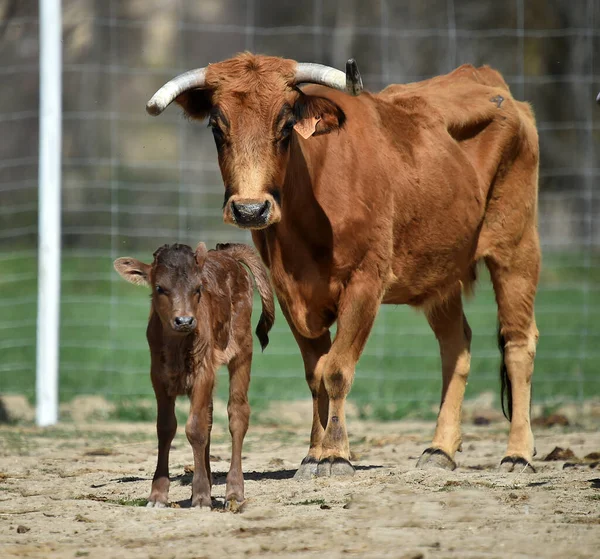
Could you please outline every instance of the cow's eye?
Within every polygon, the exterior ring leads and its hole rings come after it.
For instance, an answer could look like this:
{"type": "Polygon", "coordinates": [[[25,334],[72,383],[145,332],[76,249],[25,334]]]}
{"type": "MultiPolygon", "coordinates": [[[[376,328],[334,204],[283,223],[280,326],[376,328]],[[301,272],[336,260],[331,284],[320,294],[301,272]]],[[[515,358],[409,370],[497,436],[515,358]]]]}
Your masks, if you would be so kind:
{"type": "Polygon", "coordinates": [[[161,294],[166,294],[167,292],[164,288],[159,285],[155,285],[156,293],[161,294]]]}
{"type": "Polygon", "coordinates": [[[283,147],[287,146],[288,143],[291,136],[291,132],[296,122],[295,120],[289,120],[282,126],[280,134],[278,140],[279,144],[283,147]]]}
{"type": "Polygon", "coordinates": [[[290,120],[284,125],[281,132],[282,138],[287,137],[291,132],[296,122],[295,120],[290,120]]]}
{"type": "Polygon", "coordinates": [[[219,149],[224,145],[225,141],[224,135],[222,131],[218,128],[213,126],[212,131],[213,135],[217,148],[219,149]]]}
{"type": "Polygon", "coordinates": [[[195,291],[194,291],[196,295],[200,295],[202,290],[202,286],[197,286],[199,287],[196,287],[195,291]]]}

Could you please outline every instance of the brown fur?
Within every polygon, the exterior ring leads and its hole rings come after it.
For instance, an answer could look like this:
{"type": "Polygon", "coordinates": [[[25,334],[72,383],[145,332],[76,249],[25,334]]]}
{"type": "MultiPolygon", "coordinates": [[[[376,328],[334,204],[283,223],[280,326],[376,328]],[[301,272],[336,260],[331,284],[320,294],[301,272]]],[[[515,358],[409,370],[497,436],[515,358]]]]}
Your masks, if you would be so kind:
{"type": "Polygon", "coordinates": [[[262,303],[262,312],[257,329],[257,335],[263,348],[268,344],[268,333],[274,322],[274,300],[267,274],[254,250],[244,245],[219,245],[216,251],[208,251],[202,242],[194,251],[187,245],[166,245],[155,251],[153,264],[149,265],[128,257],[116,259],[114,268],[130,283],[151,285],[152,300],[147,336],[151,357],[151,378],[157,401],[158,460],[148,506],[165,506],[168,501],[168,458],[170,445],[177,427],[174,409],[176,396],[188,394],[191,402],[190,413],[186,426],[186,433],[193,450],[195,467],[192,485],[192,506],[211,506],[210,435],[212,424],[212,395],[217,369],[222,365],[228,364],[230,377],[229,422],[232,439],[232,460],[227,479],[226,502],[231,504],[245,500],[241,460],[242,444],[248,425],[250,410],[247,399],[252,355],[251,319],[253,290],[250,275],[239,263],[247,265],[255,279],[262,303]],[[182,317],[194,320],[189,326],[177,325],[182,317]]]}
{"type": "Polygon", "coordinates": [[[211,116],[226,193],[224,221],[236,224],[232,205],[269,203],[269,216],[252,230],[253,239],[271,274],[277,296],[303,355],[307,380],[314,398],[313,423],[309,453],[303,463],[311,472],[318,461],[317,473],[350,472],[343,464],[349,457],[343,406],[353,379],[354,371],[381,303],[414,305],[423,309],[440,344],[443,375],[442,402],[433,443],[419,464],[452,467],[454,455],[461,445],[460,416],[470,359],[470,330],[462,309],[462,291],[472,290],[476,263],[483,260],[490,270],[496,295],[507,378],[510,382],[513,410],[507,458],[530,461],[534,450],[529,417],[530,386],[537,335],[533,307],[541,262],[537,226],[538,137],[530,105],[514,100],[501,75],[489,67],[463,66],[446,75],[411,84],[389,86],[378,94],[364,93],[357,97],[313,84],[300,90],[293,85],[294,61],[246,54],[208,67],[206,90],[183,93],[177,100],[193,118],[211,116]],[[320,116],[323,128],[307,139],[284,131],[308,116],[320,116]],[[328,330],[337,319],[337,334],[332,344],[328,330]]]}

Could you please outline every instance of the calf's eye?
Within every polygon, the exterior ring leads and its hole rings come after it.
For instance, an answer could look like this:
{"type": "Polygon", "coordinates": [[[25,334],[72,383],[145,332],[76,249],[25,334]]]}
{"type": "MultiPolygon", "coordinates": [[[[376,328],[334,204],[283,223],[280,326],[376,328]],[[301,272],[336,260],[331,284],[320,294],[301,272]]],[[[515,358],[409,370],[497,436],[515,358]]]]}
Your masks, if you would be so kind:
{"type": "Polygon", "coordinates": [[[156,285],[155,288],[157,293],[160,294],[165,294],[166,292],[160,285],[156,285]]]}

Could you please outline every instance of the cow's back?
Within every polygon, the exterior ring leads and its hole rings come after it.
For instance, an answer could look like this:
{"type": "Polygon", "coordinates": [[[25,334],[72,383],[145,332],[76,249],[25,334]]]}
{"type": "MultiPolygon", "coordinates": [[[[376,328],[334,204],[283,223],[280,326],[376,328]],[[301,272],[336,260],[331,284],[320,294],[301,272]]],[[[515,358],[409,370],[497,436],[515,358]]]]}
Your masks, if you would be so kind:
{"type": "Polygon", "coordinates": [[[382,90],[377,96],[392,102],[402,105],[412,98],[418,97],[440,113],[449,129],[475,119],[480,119],[492,116],[493,110],[490,99],[498,94],[505,99],[513,99],[509,88],[499,72],[487,66],[476,68],[471,65],[463,65],[449,73],[422,81],[403,84],[393,84],[382,90]]]}
{"type": "Polygon", "coordinates": [[[537,135],[532,111],[528,104],[514,100],[506,83],[498,72],[488,67],[475,68],[466,64],[446,75],[410,84],[389,86],[373,98],[384,105],[378,110],[386,127],[401,125],[395,133],[400,137],[405,134],[405,122],[410,120],[418,131],[407,165],[413,172],[418,188],[400,179],[395,217],[393,280],[397,287],[390,302],[405,302],[406,293],[412,292],[413,301],[425,300],[433,293],[444,290],[442,283],[451,282],[454,274],[450,270],[463,269],[462,282],[468,281],[469,265],[479,244],[477,234],[492,197],[518,199],[530,205],[537,195],[531,181],[514,181],[505,185],[502,177],[519,157],[521,164],[535,165],[536,161],[524,162],[523,151],[537,158],[537,135]],[[399,218],[402,207],[414,218],[408,226],[399,218]],[[430,247],[438,247],[433,253],[430,247]]]}
{"type": "Polygon", "coordinates": [[[509,88],[499,72],[487,66],[476,68],[471,65],[463,65],[449,74],[414,83],[388,86],[376,96],[400,109],[412,112],[423,126],[439,132],[440,127],[444,128],[459,145],[478,173],[484,194],[493,182],[498,170],[515,157],[523,141],[530,144],[533,150],[537,149],[537,135],[533,113],[529,104],[517,101],[512,96],[509,88]]]}

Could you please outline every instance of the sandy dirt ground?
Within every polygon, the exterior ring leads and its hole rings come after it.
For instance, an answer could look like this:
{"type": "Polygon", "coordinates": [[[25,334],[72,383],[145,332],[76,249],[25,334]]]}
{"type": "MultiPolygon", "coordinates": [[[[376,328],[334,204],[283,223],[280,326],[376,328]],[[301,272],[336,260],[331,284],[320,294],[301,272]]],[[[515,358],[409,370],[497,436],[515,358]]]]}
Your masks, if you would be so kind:
{"type": "Polygon", "coordinates": [[[528,557],[585,558],[600,557],[600,468],[593,463],[565,468],[565,460],[542,461],[556,446],[570,449],[578,458],[600,450],[599,418],[568,426],[536,427],[537,474],[499,472],[496,467],[505,447],[507,424],[497,418],[465,422],[463,452],[457,456],[458,467],[454,472],[417,470],[414,463],[431,438],[434,422],[410,421],[379,423],[350,418],[349,427],[357,474],[352,478],[297,481],[292,477],[307,448],[309,412],[305,405],[286,404],[259,425],[251,425],[244,449],[246,502],[241,513],[226,512],[222,509],[230,445],[226,423],[220,418],[213,429],[212,457],[214,510],[189,509],[191,475],[184,468],[192,462],[191,451],[180,426],[171,455],[171,509],[145,509],[155,462],[155,427],[146,423],[74,422],[43,430],[25,426],[0,426],[0,557],[180,558],[223,557],[317,557],[484,558],[528,557]]]}

